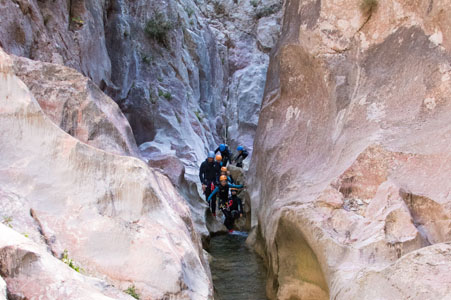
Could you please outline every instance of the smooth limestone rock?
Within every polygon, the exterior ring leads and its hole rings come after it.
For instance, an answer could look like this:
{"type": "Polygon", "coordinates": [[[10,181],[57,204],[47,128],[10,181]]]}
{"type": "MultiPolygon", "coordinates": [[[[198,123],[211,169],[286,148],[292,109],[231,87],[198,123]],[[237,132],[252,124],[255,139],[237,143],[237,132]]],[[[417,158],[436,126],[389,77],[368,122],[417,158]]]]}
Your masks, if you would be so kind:
{"type": "Polygon", "coordinates": [[[0,275],[0,299],[3,300],[7,300],[7,289],[6,284],[2,277],[0,275]]]}
{"type": "Polygon", "coordinates": [[[140,154],[128,122],[115,102],[107,96],[90,80],[73,69],[59,65],[34,61],[24,58],[14,57],[14,72],[28,87],[47,116],[62,129],[79,140],[100,149],[117,154],[134,156],[138,157],[140,154]]]}
{"type": "Polygon", "coordinates": [[[3,193],[10,197],[15,197],[26,203],[22,212],[16,208],[11,226],[19,232],[26,233],[14,219],[26,219],[25,215],[31,215],[34,221],[28,220],[24,225],[41,233],[49,252],[60,258],[65,249],[87,274],[102,278],[122,291],[134,284],[139,294],[145,299],[163,299],[169,296],[181,299],[208,299],[212,297],[212,287],[199,238],[192,224],[189,209],[168,178],[136,158],[112,154],[82,143],[61,130],[44,114],[23,82],[14,76],[11,60],[4,52],[0,52],[0,99],[2,106],[0,113],[0,179],[3,193]]]}
{"type": "Polygon", "coordinates": [[[285,2],[282,34],[271,59],[255,143],[253,158],[248,177],[252,204],[252,226],[258,225],[253,236],[257,249],[263,253],[269,268],[268,297],[275,299],[448,299],[450,282],[442,277],[450,268],[448,245],[438,244],[451,240],[450,169],[451,133],[449,109],[451,49],[449,19],[439,17],[448,4],[444,1],[414,5],[407,1],[394,2],[382,0],[365,15],[358,1],[296,1],[285,2]]]}
{"type": "MultiPolygon", "coordinates": [[[[134,299],[134,298],[115,288],[104,281],[90,277],[84,275],[75,271],[61,261],[50,254],[43,248],[35,244],[30,240],[13,230],[4,225],[0,224],[0,255],[1,259],[0,270],[0,274],[5,278],[8,288],[8,295],[10,299],[103,299],[134,299]]],[[[6,299],[6,286],[4,281],[0,277],[0,299],[6,299]]]]}
{"type": "MultiPolygon", "coordinates": [[[[93,80],[86,83],[87,87],[77,86],[73,88],[55,80],[43,82],[42,76],[53,70],[68,79],[65,83],[71,84],[71,73],[66,69],[46,66],[36,74],[28,72],[33,70],[32,62],[21,63],[23,75],[18,74],[30,87],[41,105],[48,99],[42,92],[51,94],[48,105],[54,105],[53,98],[67,92],[65,109],[58,111],[52,106],[42,106],[55,122],[68,132],[97,147],[96,143],[116,145],[119,138],[116,132],[112,138],[100,132],[82,131],[84,123],[95,124],[106,130],[111,124],[99,118],[83,119],[86,114],[75,115],[84,111],[73,108],[86,98],[73,97],[73,92],[83,90],[100,103],[104,97],[91,85],[95,84],[117,102],[130,124],[136,141],[143,152],[144,159],[170,177],[182,180],[177,187],[190,204],[193,215],[197,215],[196,230],[204,236],[208,233],[204,216],[206,205],[202,197],[199,181],[193,176],[209,151],[226,140],[234,150],[239,143],[252,153],[253,143],[269,60],[268,54],[278,37],[282,12],[280,0],[260,0],[257,7],[249,1],[200,1],[186,0],[150,1],[143,0],[131,1],[116,0],[100,2],[92,0],[69,2],[59,0],[49,3],[36,0],[1,1],[0,11],[4,17],[0,21],[0,44],[8,53],[72,67],[93,80]],[[150,33],[163,27],[170,28],[158,39],[150,33]],[[60,90],[50,92],[48,85],[57,84],[60,90]],[[197,193],[193,193],[193,184],[197,184],[197,193]],[[171,168],[164,168],[166,160],[171,168]],[[66,106],[72,114],[66,114],[66,106]]],[[[129,148],[123,153],[140,156],[128,142],[128,134],[118,127],[129,148]]],[[[118,153],[121,149],[107,149],[118,153]]],[[[247,168],[250,157],[245,163],[247,168]]]]}

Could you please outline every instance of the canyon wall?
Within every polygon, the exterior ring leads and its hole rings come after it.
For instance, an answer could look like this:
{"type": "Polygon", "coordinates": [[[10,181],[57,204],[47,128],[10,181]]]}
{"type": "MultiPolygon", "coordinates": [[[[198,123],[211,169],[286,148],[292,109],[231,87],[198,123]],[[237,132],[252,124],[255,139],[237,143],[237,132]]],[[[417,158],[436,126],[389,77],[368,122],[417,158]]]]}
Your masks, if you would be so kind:
{"type": "Polygon", "coordinates": [[[451,89],[451,39],[448,1],[386,1],[286,0],[281,37],[272,54],[254,147],[254,153],[248,178],[254,218],[256,248],[265,258],[269,269],[268,296],[272,299],[444,299],[451,293],[450,269],[451,211],[450,189],[451,161],[450,93],[451,89]]]}
{"type": "MultiPolygon", "coordinates": [[[[119,155],[113,152],[125,153],[130,150],[130,127],[115,103],[88,80],[73,70],[65,67],[10,57],[0,50],[0,99],[3,107],[0,113],[0,151],[2,155],[0,162],[0,210],[3,224],[0,228],[0,274],[7,283],[9,298],[32,298],[38,295],[47,299],[121,299],[131,299],[123,291],[133,287],[143,299],[164,299],[171,296],[180,299],[210,299],[213,293],[208,264],[205,260],[200,238],[194,227],[188,206],[167,177],[137,158],[119,155]],[[14,73],[30,78],[26,71],[31,69],[43,87],[53,78],[39,75],[50,73],[59,77],[46,94],[49,98],[38,103],[26,86],[14,73]],[[62,111],[69,116],[75,115],[70,131],[77,139],[61,129],[56,122],[62,111]],[[67,263],[78,270],[79,274],[58,260],[66,257],[67,263]],[[64,102],[69,95],[82,104],[64,102]],[[112,133],[107,139],[100,138],[105,131],[112,133]]],[[[34,88],[38,95],[40,89],[34,88]]]]}
{"type": "MultiPolygon", "coordinates": [[[[216,148],[220,142],[228,142],[233,150],[240,143],[251,151],[265,82],[270,50],[274,45],[279,33],[281,13],[281,0],[245,1],[229,0],[225,1],[185,0],[128,1],[118,0],[96,1],[89,0],[75,1],[30,1],[16,0],[11,1],[0,1],[0,11],[4,17],[0,21],[0,45],[8,53],[41,61],[72,67],[91,79],[93,84],[116,101],[129,122],[140,151],[129,149],[127,154],[140,157],[166,174],[189,202],[196,228],[204,237],[208,236],[205,218],[205,202],[198,184],[198,168],[209,150],[216,148]]],[[[26,83],[39,89],[31,77],[26,83]]],[[[48,90],[41,90],[43,96],[48,90]]]]}

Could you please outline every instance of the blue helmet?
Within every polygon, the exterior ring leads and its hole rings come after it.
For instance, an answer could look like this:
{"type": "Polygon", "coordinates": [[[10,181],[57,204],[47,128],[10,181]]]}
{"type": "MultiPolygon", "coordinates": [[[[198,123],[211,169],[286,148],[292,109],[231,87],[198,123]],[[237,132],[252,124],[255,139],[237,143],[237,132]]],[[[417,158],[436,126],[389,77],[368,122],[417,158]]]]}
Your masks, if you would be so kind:
{"type": "Polygon", "coordinates": [[[209,151],[208,154],[208,158],[215,158],[215,154],[214,151],[209,151]]]}
{"type": "Polygon", "coordinates": [[[242,146],[238,146],[237,149],[237,151],[243,151],[244,149],[244,147],[242,146]]]}
{"type": "Polygon", "coordinates": [[[220,144],[219,149],[221,152],[225,151],[226,147],[226,145],[224,144],[220,144]]]}

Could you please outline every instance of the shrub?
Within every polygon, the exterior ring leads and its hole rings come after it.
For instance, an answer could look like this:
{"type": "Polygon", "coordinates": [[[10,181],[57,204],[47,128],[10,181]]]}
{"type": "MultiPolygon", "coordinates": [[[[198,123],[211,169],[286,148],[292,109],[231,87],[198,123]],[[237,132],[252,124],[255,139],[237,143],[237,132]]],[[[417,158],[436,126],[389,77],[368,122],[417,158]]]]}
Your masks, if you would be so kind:
{"type": "Polygon", "coordinates": [[[145,55],[143,55],[142,58],[143,63],[148,64],[150,64],[152,60],[152,57],[145,55]]]}
{"type": "Polygon", "coordinates": [[[79,25],[83,25],[84,23],[84,21],[80,18],[82,17],[72,17],[71,21],[72,19],[72,23],[73,22],[79,25]]]}
{"type": "Polygon", "coordinates": [[[175,28],[175,24],[173,22],[166,20],[163,14],[157,12],[152,19],[148,20],[145,27],[145,31],[147,35],[161,44],[166,47],[168,47],[169,43],[168,37],[168,33],[175,28]]]}
{"type": "Polygon", "coordinates": [[[186,8],[186,11],[189,18],[192,18],[190,17],[194,14],[194,10],[190,7],[187,7],[189,8],[186,8]]]}
{"type": "Polygon", "coordinates": [[[259,2],[258,0],[251,0],[250,3],[252,6],[256,8],[258,6],[259,2]]]}
{"type": "Polygon", "coordinates": [[[172,99],[172,96],[170,92],[165,92],[163,95],[164,98],[169,101],[170,100],[172,99]]]}
{"type": "Polygon", "coordinates": [[[68,256],[68,251],[66,250],[64,250],[62,259],[61,260],[70,267],[77,272],[80,272],[81,268],[68,256]]]}
{"type": "Polygon", "coordinates": [[[129,295],[135,298],[136,299],[140,299],[140,297],[138,293],[137,293],[135,289],[136,289],[134,285],[131,285],[131,286],[127,288],[124,292],[129,295]]]}
{"type": "Polygon", "coordinates": [[[363,14],[367,16],[372,14],[372,12],[376,9],[378,5],[378,1],[376,0],[362,0],[360,4],[360,9],[363,14]]]}
{"type": "Polygon", "coordinates": [[[198,110],[194,112],[196,113],[195,114],[199,121],[200,122],[204,121],[203,120],[203,116],[202,118],[200,111],[198,110]]]}
{"type": "Polygon", "coordinates": [[[7,226],[11,228],[13,228],[12,224],[11,226],[12,218],[11,216],[8,217],[4,217],[2,223],[7,226]]]}

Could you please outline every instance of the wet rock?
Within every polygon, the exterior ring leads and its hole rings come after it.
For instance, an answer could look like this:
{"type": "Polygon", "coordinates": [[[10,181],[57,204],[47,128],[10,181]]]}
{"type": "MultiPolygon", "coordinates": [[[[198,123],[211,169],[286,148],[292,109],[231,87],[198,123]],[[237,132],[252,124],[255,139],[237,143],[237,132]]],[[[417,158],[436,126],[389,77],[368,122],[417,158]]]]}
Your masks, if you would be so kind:
{"type": "MultiPolygon", "coordinates": [[[[420,290],[404,288],[403,279],[399,283],[395,276],[388,276],[391,271],[409,274],[412,270],[408,263],[413,251],[427,251],[450,239],[449,159],[450,144],[449,123],[450,61],[448,20],[436,18],[445,3],[425,3],[415,7],[406,1],[395,4],[383,0],[369,17],[362,13],[357,2],[345,1],[338,4],[333,1],[291,1],[285,3],[282,33],[278,44],[272,54],[255,142],[253,157],[248,176],[253,213],[257,218],[269,268],[268,294],[271,299],[297,297],[314,292],[317,298],[346,299],[442,298],[447,296],[449,283],[437,277],[437,282],[426,276],[432,273],[441,274],[450,264],[437,255],[442,264],[427,269],[419,266],[415,278],[420,290]],[[293,253],[305,253],[299,257],[293,258],[293,253]],[[360,282],[366,288],[355,288],[360,282]],[[383,290],[383,285],[395,287],[383,290]]],[[[435,259],[435,251],[431,251],[431,260],[435,259]]]]}
{"type": "MultiPolygon", "coordinates": [[[[188,206],[165,175],[147,166],[142,160],[131,157],[116,155],[87,145],[70,136],[49,120],[25,85],[13,74],[11,58],[0,51],[0,98],[3,102],[0,118],[0,151],[2,155],[0,162],[0,178],[3,190],[12,191],[30,207],[33,219],[38,225],[50,253],[58,257],[67,249],[71,256],[89,275],[101,278],[123,291],[133,284],[142,298],[163,299],[168,293],[182,299],[208,299],[212,294],[212,288],[205,264],[199,237],[194,228],[188,206]]],[[[30,214],[30,210],[24,209],[20,214],[30,214]]]]}

